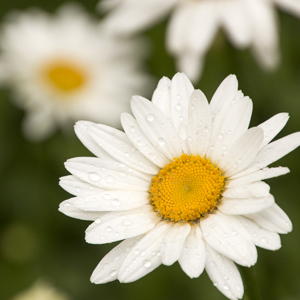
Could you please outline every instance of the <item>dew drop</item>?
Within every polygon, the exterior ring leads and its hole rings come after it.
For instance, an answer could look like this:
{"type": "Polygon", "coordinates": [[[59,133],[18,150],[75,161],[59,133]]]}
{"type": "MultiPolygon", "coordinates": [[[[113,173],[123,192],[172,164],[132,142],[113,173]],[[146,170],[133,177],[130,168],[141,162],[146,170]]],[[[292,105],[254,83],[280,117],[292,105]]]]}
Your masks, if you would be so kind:
{"type": "Polygon", "coordinates": [[[122,223],[122,225],[126,226],[130,226],[132,223],[132,221],[128,219],[125,219],[122,223]]]}
{"type": "Polygon", "coordinates": [[[121,203],[120,203],[119,199],[113,199],[112,204],[115,208],[116,207],[120,206],[121,203]]]}
{"type": "Polygon", "coordinates": [[[147,117],[146,117],[149,122],[151,122],[155,119],[154,118],[152,114],[148,114],[147,117]]]}
{"type": "Polygon", "coordinates": [[[267,240],[264,238],[262,238],[261,241],[263,243],[267,243],[267,240]]]}
{"type": "Polygon", "coordinates": [[[218,282],[214,281],[216,282],[213,282],[213,284],[216,288],[218,286],[218,282]]]}
{"type": "Polygon", "coordinates": [[[109,275],[110,277],[114,277],[117,273],[117,272],[118,271],[115,270],[111,271],[109,275]]]}
{"type": "Polygon", "coordinates": [[[88,174],[88,178],[91,180],[96,182],[100,180],[100,176],[96,173],[94,172],[92,172],[88,174]]]}
{"type": "Polygon", "coordinates": [[[107,269],[109,266],[109,264],[107,263],[103,265],[103,269],[107,269]]]}
{"type": "Polygon", "coordinates": [[[126,252],[129,252],[131,249],[131,247],[127,247],[126,250],[126,252]]]}
{"type": "Polygon", "coordinates": [[[206,126],[203,128],[204,132],[209,132],[209,128],[210,127],[206,126]]]}
{"type": "Polygon", "coordinates": [[[143,265],[144,265],[145,268],[149,268],[151,266],[151,262],[149,260],[145,260],[143,265]]]}
{"type": "Polygon", "coordinates": [[[122,163],[121,162],[118,166],[121,168],[127,167],[126,166],[126,165],[122,163]]]}
{"type": "Polygon", "coordinates": [[[107,232],[112,232],[112,230],[113,230],[111,226],[107,226],[105,230],[107,232]]]}
{"type": "Polygon", "coordinates": [[[229,290],[229,286],[227,285],[225,285],[223,286],[224,290],[229,290]]]}
{"type": "Polygon", "coordinates": [[[236,285],[236,289],[238,292],[242,290],[241,289],[239,285],[236,285]]]}
{"type": "Polygon", "coordinates": [[[131,126],[129,129],[129,130],[132,134],[135,130],[134,126],[131,126]]]}
{"type": "Polygon", "coordinates": [[[100,224],[101,223],[101,219],[99,218],[95,220],[96,225],[97,224],[100,224]]]}
{"type": "Polygon", "coordinates": [[[220,133],[219,135],[218,133],[218,138],[221,139],[224,137],[222,133],[220,133]]]}
{"type": "Polygon", "coordinates": [[[124,155],[125,157],[129,157],[129,153],[127,152],[125,152],[124,155]]]}
{"type": "Polygon", "coordinates": [[[119,176],[124,178],[124,176],[125,178],[127,174],[123,172],[119,172],[119,176]]]}
{"type": "Polygon", "coordinates": [[[158,137],[158,144],[161,146],[165,145],[165,141],[164,138],[160,137],[159,139],[158,137]]]}
{"type": "Polygon", "coordinates": [[[69,207],[70,205],[70,203],[64,203],[65,208],[66,207],[69,207]]]}
{"type": "Polygon", "coordinates": [[[108,183],[112,183],[114,180],[114,178],[110,175],[109,174],[106,178],[106,182],[108,183]]]}
{"type": "Polygon", "coordinates": [[[111,199],[111,195],[108,194],[104,194],[102,198],[105,200],[110,200],[111,199]]]}

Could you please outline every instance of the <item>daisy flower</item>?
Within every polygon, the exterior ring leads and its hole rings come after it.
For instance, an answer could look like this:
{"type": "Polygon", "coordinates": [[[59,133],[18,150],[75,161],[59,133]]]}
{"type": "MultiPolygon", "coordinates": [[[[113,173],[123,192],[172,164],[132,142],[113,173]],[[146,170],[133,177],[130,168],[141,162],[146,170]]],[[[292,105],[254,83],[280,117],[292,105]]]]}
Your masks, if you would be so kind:
{"type": "Polygon", "coordinates": [[[187,77],[179,72],[172,79],[162,78],[150,101],[140,96],[134,96],[131,102],[133,116],[127,113],[121,114],[121,120],[125,133],[110,127],[85,121],[78,122],[75,127],[76,134],[82,142],[96,157],[72,158],[65,163],[66,168],[72,175],[62,177],[60,183],[65,190],[76,196],[61,203],[59,210],[70,217],[94,221],[86,230],[86,242],[94,244],[101,244],[124,240],[107,254],[92,273],[91,282],[104,283],[117,279],[121,282],[132,282],[144,276],[162,264],[169,266],[178,261],[183,271],[191,278],[198,277],[205,270],[217,288],[231,300],[243,297],[243,284],[238,270],[234,263],[249,267],[257,262],[257,246],[274,251],[281,247],[279,233],[286,233],[292,230],[292,225],[288,217],[275,202],[268,185],[261,180],[289,173],[289,169],[284,167],[266,167],[300,145],[300,131],[270,143],[287,122],[288,114],[280,113],[256,127],[248,129],[252,111],[252,100],[239,91],[236,76],[230,75],[221,83],[209,104],[204,94],[199,90],[195,90],[187,77]]]}
{"type": "Polygon", "coordinates": [[[143,55],[144,44],[141,40],[120,39],[108,38],[99,28],[99,24],[90,18],[80,7],[68,5],[61,8],[54,17],[38,10],[12,14],[3,25],[0,37],[0,58],[1,72],[0,81],[2,85],[10,86],[13,90],[15,99],[18,105],[27,111],[24,124],[24,132],[30,139],[40,140],[47,137],[58,127],[66,127],[70,123],[82,118],[97,122],[103,122],[112,126],[121,127],[119,116],[122,111],[130,111],[130,99],[133,93],[138,93],[144,90],[149,78],[139,69],[143,55]]]}
{"type": "Polygon", "coordinates": [[[185,72],[193,81],[198,80],[203,68],[205,56],[212,44],[215,36],[219,28],[223,28],[232,44],[237,48],[242,49],[250,47],[260,64],[267,69],[274,69],[278,64],[279,60],[277,26],[277,17],[273,6],[277,5],[283,9],[300,17],[300,0],[294,0],[180,0],[119,0],[115,1],[105,0],[99,2],[99,10],[104,11],[112,10],[104,22],[105,28],[113,34],[129,34],[145,28],[158,21],[172,10],[172,15],[167,28],[166,46],[169,52],[176,57],[178,70],[185,72]]]}

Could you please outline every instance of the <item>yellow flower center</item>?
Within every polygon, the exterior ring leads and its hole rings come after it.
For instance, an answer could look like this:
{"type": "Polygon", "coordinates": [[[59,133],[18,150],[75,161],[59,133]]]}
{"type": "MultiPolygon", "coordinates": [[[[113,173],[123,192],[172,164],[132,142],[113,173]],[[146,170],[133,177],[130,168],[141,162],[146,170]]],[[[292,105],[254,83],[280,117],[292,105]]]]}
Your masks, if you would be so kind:
{"type": "Polygon", "coordinates": [[[152,178],[150,191],[151,199],[151,203],[162,218],[176,222],[181,221],[194,222],[215,210],[220,202],[221,195],[224,185],[225,178],[222,174],[218,167],[213,164],[207,159],[192,155],[183,154],[178,158],[176,158],[159,171],[157,175],[152,178]]]}
{"type": "Polygon", "coordinates": [[[43,72],[46,78],[52,85],[55,88],[61,92],[72,92],[82,87],[86,82],[87,78],[86,74],[82,68],[74,63],[62,61],[55,61],[48,65],[44,68],[43,72]]]}

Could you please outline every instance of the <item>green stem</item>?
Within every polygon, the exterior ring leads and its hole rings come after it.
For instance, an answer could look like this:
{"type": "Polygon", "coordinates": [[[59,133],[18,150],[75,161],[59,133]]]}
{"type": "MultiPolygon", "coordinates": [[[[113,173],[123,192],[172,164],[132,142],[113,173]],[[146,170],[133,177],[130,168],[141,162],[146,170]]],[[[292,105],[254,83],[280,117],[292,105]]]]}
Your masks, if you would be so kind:
{"type": "Polygon", "coordinates": [[[245,267],[241,267],[239,268],[243,278],[245,289],[245,294],[248,296],[249,300],[263,300],[261,292],[256,276],[256,272],[254,267],[249,268],[245,267]]]}

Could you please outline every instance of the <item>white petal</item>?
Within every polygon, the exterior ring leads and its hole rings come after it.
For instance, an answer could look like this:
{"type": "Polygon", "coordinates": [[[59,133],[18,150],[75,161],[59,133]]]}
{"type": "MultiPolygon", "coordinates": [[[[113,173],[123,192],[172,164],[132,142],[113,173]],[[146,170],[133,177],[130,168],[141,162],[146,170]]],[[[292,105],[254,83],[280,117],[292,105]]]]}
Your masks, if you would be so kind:
{"type": "Polygon", "coordinates": [[[146,99],[139,96],[132,97],[131,105],[133,113],[137,121],[144,133],[152,144],[153,146],[158,148],[164,155],[170,159],[172,159],[175,157],[179,157],[182,153],[181,147],[175,131],[173,127],[165,115],[152,103],[146,99]]]}
{"type": "Polygon", "coordinates": [[[254,33],[253,36],[253,51],[255,56],[258,61],[264,68],[269,69],[273,69],[278,66],[279,60],[278,40],[277,25],[277,20],[275,12],[273,8],[273,4],[269,1],[263,1],[258,0],[254,1],[247,1],[248,9],[252,16],[254,33]]]}
{"type": "Polygon", "coordinates": [[[226,177],[232,176],[240,172],[246,168],[253,160],[257,154],[263,139],[263,130],[259,128],[255,127],[246,131],[230,148],[228,152],[220,162],[218,166],[224,173],[226,177]]]}
{"type": "Polygon", "coordinates": [[[108,191],[110,190],[103,190],[95,194],[90,195],[86,195],[79,197],[73,198],[73,202],[74,206],[82,210],[87,211],[115,211],[130,210],[135,208],[140,207],[149,203],[149,193],[147,192],[136,191],[120,190],[108,191]]]}
{"type": "Polygon", "coordinates": [[[300,1],[298,0],[274,0],[274,1],[279,7],[288,12],[295,15],[295,16],[300,17],[300,1]]]}
{"type": "Polygon", "coordinates": [[[221,109],[228,99],[234,99],[236,94],[238,90],[238,83],[237,79],[235,75],[228,75],[222,82],[217,89],[212,98],[210,104],[211,112],[215,115],[220,112],[221,109]]]}
{"type": "Polygon", "coordinates": [[[215,3],[211,1],[202,1],[198,2],[182,2],[174,12],[168,27],[167,38],[167,46],[170,52],[174,54],[178,54],[184,51],[188,51],[201,54],[205,54],[211,45],[214,37],[218,28],[218,15],[215,8],[215,3]]]}
{"type": "Polygon", "coordinates": [[[123,262],[131,249],[141,238],[141,236],[127,239],[120,243],[107,254],[104,257],[97,266],[93,272],[91,278],[91,282],[97,284],[106,283],[117,279],[119,270],[123,262]]]}
{"type": "Polygon", "coordinates": [[[152,103],[156,105],[162,112],[167,118],[170,118],[170,93],[171,81],[168,77],[163,77],[159,82],[157,87],[154,92],[152,98],[152,103]]]}
{"type": "Polygon", "coordinates": [[[89,126],[94,124],[94,123],[86,121],[78,121],[74,127],[75,132],[77,136],[85,147],[96,156],[100,158],[106,158],[111,159],[111,156],[101,148],[98,144],[90,135],[88,131],[89,126]]]}
{"type": "Polygon", "coordinates": [[[287,233],[291,231],[292,231],[292,224],[289,218],[283,210],[275,203],[266,209],[258,213],[246,215],[246,217],[250,218],[251,219],[257,223],[262,227],[273,232],[282,233],[287,233]]]}
{"type": "Polygon", "coordinates": [[[300,131],[295,133],[291,134],[273,142],[269,144],[260,150],[256,157],[246,170],[239,175],[243,176],[253,172],[265,167],[279,159],[295,149],[300,145],[300,131]]]}
{"type": "Polygon", "coordinates": [[[226,188],[224,192],[222,194],[223,197],[230,198],[253,198],[251,197],[260,198],[266,197],[269,195],[270,187],[269,185],[263,182],[259,181],[247,185],[230,188],[228,188],[226,183],[226,188]]]}
{"type": "Polygon", "coordinates": [[[72,175],[68,175],[68,176],[61,177],[60,180],[59,185],[68,192],[74,195],[79,196],[89,196],[95,194],[100,193],[105,190],[96,187],[85,182],[72,175]]]}
{"type": "Polygon", "coordinates": [[[191,229],[191,225],[188,223],[175,223],[175,225],[171,227],[165,236],[161,244],[161,259],[163,264],[166,265],[170,266],[180,258],[184,243],[191,229]]]}
{"type": "Polygon", "coordinates": [[[289,118],[289,117],[288,113],[280,113],[272,117],[258,126],[264,130],[264,140],[261,146],[261,148],[265,147],[282,129],[286,124],[289,118]]]}
{"type": "Polygon", "coordinates": [[[252,40],[252,36],[253,32],[252,31],[251,16],[249,16],[246,5],[243,1],[221,1],[220,4],[220,8],[222,11],[221,16],[222,14],[222,19],[225,31],[226,31],[229,38],[234,45],[238,48],[243,48],[249,45],[252,40]]]}
{"type": "Polygon", "coordinates": [[[223,197],[222,199],[222,203],[219,205],[218,209],[225,214],[235,215],[248,214],[256,213],[261,211],[271,206],[274,202],[274,198],[270,193],[269,196],[262,198],[247,198],[243,199],[239,198],[236,199],[223,197]]]}
{"type": "Polygon", "coordinates": [[[122,282],[132,282],[144,276],[155,269],[161,264],[160,249],[161,242],[164,236],[167,232],[171,225],[168,222],[162,221],[154,228],[142,237],[142,238],[132,249],[129,253],[122,265],[119,274],[118,279],[122,282]]]}
{"type": "Polygon", "coordinates": [[[239,177],[239,174],[230,178],[226,183],[226,187],[233,187],[248,184],[252,182],[261,180],[275,177],[283,175],[288,173],[291,171],[286,167],[278,167],[274,168],[266,168],[257,171],[245,176],[239,177]]]}
{"type": "Polygon", "coordinates": [[[280,238],[278,234],[273,232],[271,232],[262,228],[254,222],[247,218],[241,216],[237,216],[238,219],[248,231],[249,232],[252,239],[256,246],[270,250],[276,250],[280,248],[281,246],[280,238]]]}
{"type": "Polygon", "coordinates": [[[148,191],[150,186],[151,176],[147,177],[146,174],[133,170],[130,168],[124,167],[124,165],[114,161],[104,160],[98,158],[86,157],[79,157],[77,158],[69,159],[65,164],[66,169],[74,175],[84,181],[94,185],[101,188],[114,190],[119,189],[131,190],[148,191]]]}
{"type": "Polygon", "coordinates": [[[208,275],[213,282],[214,286],[227,297],[234,300],[239,299],[243,297],[244,290],[242,280],[239,272],[237,268],[233,262],[227,258],[221,255],[208,245],[206,243],[206,253],[207,257],[206,262],[206,266],[205,268],[208,275]]]}
{"type": "Polygon", "coordinates": [[[249,126],[250,121],[252,112],[253,106],[251,99],[243,96],[238,93],[236,98],[232,102],[237,101],[231,105],[228,111],[228,105],[224,105],[223,108],[218,115],[216,115],[213,125],[213,128],[211,144],[213,145],[213,149],[210,149],[209,156],[217,165],[223,156],[237,139],[243,134],[245,133],[249,126]]]}
{"type": "Polygon", "coordinates": [[[170,160],[162,153],[155,148],[147,138],[144,134],[137,122],[130,114],[124,113],[121,116],[122,125],[127,135],[139,151],[145,155],[148,159],[161,168],[165,166],[170,160]]]}
{"type": "Polygon", "coordinates": [[[76,207],[73,202],[74,202],[73,198],[71,198],[71,199],[63,201],[61,204],[60,202],[59,211],[70,217],[78,219],[85,220],[93,221],[99,218],[100,218],[106,214],[106,212],[95,212],[85,211],[76,207]]]}
{"type": "Polygon", "coordinates": [[[200,224],[205,241],[218,252],[242,265],[247,266],[255,264],[257,259],[257,253],[254,245],[250,237],[248,232],[243,228],[235,217],[231,216],[226,216],[220,213],[216,214],[210,214],[205,220],[201,220],[200,224]]]}
{"type": "Polygon", "coordinates": [[[107,33],[114,34],[120,34],[127,35],[141,30],[147,27],[152,24],[157,22],[168,13],[178,0],[166,0],[162,2],[158,0],[143,0],[143,2],[137,1],[122,1],[104,20],[104,29],[107,33]],[[132,5],[134,5],[134,9],[132,9],[132,5]],[[159,9],[156,8],[159,6],[159,9]]]}
{"type": "Polygon", "coordinates": [[[189,114],[188,131],[189,135],[188,139],[189,143],[189,147],[191,150],[191,154],[195,155],[197,154],[203,157],[205,156],[210,143],[211,129],[211,117],[210,108],[206,98],[204,94],[199,90],[195,90],[191,97],[191,101],[189,107],[189,114]]]}
{"type": "Polygon", "coordinates": [[[191,278],[195,278],[199,277],[202,273],[204,269],[205,265],[206,257],[205,245],[202,239],[202,235],[200,227],[195,225],[191,230],[185,241],[185,243],[180,257],[178,261],[183,271],[191,278]]]}
{"type": "Polygon", "coordinates": [[[136,236],[147,232],[153,228],[160,220],[160,218],[150,205],[147,205],[142,207],[128,211],[120,212],[113,212],[109,213],[102,217],[98,219],[86,229],[86,242],[94,244],[101,244],[108,243],[136,236]]]}
{"type": "Polygon", "coordinates": [[[186,123],[188,119],[188,109],[191,96],[194,90],[194,88],[187,76],[183,73],[178,73],[173,76],[170,92],[171,98],[171,119],[173,126],[178,134],[179,132],[179,128],[182,123],[186,123]]]}
{"type": "Polygon", "coordinates": [[[100,124],[96,126],[89,126],[89,132],[93,139],[108,153],[116,160],[123,163],[132,168],[139,171],[154,175],[160,170],[141,153],[137,150],[128,138],[124,132],[114,129],[111,133],[106,131],[107,126],[101,125],[100,124]]]}

